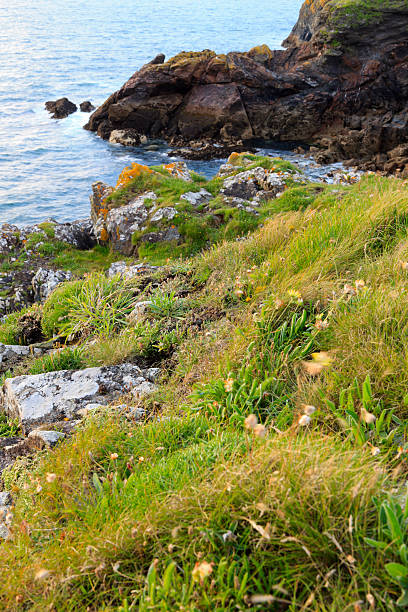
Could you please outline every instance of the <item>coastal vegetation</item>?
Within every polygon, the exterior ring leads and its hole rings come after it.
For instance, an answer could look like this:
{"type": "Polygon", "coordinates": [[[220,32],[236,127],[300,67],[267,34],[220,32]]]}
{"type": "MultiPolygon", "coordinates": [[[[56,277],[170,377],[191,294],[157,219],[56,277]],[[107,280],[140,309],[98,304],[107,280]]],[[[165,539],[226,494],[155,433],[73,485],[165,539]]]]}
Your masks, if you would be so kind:
{"type": "MultiPolygon", "coordinates": [[[[22,457],[2,473],[5,487],[14,497],[12,536],[0,546],[0,605],[7,610],[247,610],[395,610],[406,605],[408,588],[406,476],[407,464],[407,395],[408,183],[399,179],[368,175],[353,184],[288,183],[282,196],[261,203],[254,224],[231,234],[191,234],[188,252],[169,248],[161,259],[156,251],[149,263],[161,264],[146,275],[128,279],[102,272],[118,256],[106,246],[87,251],[64,251],[68,267],[79,261],[75,280],[61,284],[43,303],[9,316],[0,326],[0,342],[18,342],[26,312],[40,320],[44,341],[58,340],[59,350],[43,356],[27,355],[6,377],[131,362],[161,369],[156,392],[140,400],[125,391],[119,401],[88,413],[70,436],[53,449],[22,457]],[[145,409],[142,421],[131,416],[138,407],[145,409]],[[139,317],[133,317],[135,303],[145,305],[139,317]],[[89,260],[92,270],[81,274],[89,260]]],[[[184,192],[207,189],[218,207],[221,181],[193,177],[192,183],[169,177],[159,168],[133,176],[108,199],[112,207],[150,189],[159,195],[159,206],[175,206],[184,192]]],[[[258,166],[289,173],[295,169],[272,159],[235,157],[236,173],[258,166]]],[[[16,431],[16,425],[4,423],[4,436],[16,431]]],[[[46,228],[49,244],[53,245],[52,228],[46,228]]],[[[48,257],[61,258],[61,250],[48,257]]]]}

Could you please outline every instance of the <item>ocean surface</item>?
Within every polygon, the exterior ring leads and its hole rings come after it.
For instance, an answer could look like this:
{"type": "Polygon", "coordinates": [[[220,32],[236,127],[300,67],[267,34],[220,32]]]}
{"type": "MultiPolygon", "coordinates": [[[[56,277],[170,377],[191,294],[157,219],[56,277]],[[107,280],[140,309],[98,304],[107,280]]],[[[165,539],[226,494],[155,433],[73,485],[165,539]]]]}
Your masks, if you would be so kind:
{"type": "MultiPolygon", "coordinates": [[[[161,51],[169,57],[183,50],[213,49],[217,52],[245,51],[258,44],[266,43],[272,48],[278,48],[295,23],[303,0],[52,0],[0,0],[0,222],[23,224],[41,221],[49,217],[62,221],[88,216],[91,185],[97,179],[113,184],[123,167],[134,161],[152,164],[168,160],[166,148],[154,153],[109,144],[81,127],[88,121],[88,114],[78,112],[62,120],[53,120],[44,108],[44,102],[65,96],[77,104],[89,99],[97,106],[116,90],[140,67],[161,51]]],[[[187,163],[208,177],[216,172],[221,161],[187,163]]]]}

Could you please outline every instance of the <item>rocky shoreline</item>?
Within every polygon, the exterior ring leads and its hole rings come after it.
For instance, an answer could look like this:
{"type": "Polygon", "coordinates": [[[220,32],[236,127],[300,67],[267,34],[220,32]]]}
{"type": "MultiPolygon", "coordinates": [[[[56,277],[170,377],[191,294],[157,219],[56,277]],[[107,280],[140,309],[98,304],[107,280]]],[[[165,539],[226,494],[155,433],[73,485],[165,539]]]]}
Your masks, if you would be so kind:
{"type": "Polygon", "coordinates": [[[175,146],[189,148],[189,155],[205,157],[216,154],[216,146],[227,147],[241,145],[247,148],[254,139],[303,142],[310,146],[318,162],[329,163],[340,160],[365,170],[408,173],[408,109],[406,102],[408,91],[408,42],[405,34],[408,23],[408,7],[405,2],[368,2],[363,11],[338,2],[311,0],[304,3],[297,23],[285,43],[286,50],[271,51],[265,44],[246,53],[233,53],[218,55],[212,51],[182,53],[166,62],[163,55],[138,71],[91,116],[86,128],[106,139],[113,138],[117,143],[130,132],[135,143],[141,138],[164,138],[175,146]]]}

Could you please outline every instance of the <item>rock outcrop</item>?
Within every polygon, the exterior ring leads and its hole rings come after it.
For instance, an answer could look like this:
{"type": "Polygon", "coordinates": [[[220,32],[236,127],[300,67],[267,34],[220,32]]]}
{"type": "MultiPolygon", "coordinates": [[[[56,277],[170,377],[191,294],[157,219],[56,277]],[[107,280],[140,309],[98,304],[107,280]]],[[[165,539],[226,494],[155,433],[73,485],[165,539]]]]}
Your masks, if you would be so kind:
{"type": "Polygon", "coordinates": [[[131,364],[124,364],[117,366],[88,368],[84,370],[74,371],[67,370],[34,375],[28,375],[20,376],[6,380],[0,393],[0,409],[10,417],[19,421],[25,435],[40,425],[53,423],[67,418],[71,419],[78,415],[79,410],[86,408],[88,404],[107,404],[116,398],[128,392],[138,397],[151,393],[155,388],[151,380],[151,374],[150,370],[143,372],[138,366],[131,364]]]}
{"type": "Polygon", "coordinates": [[[408,169],[408,0],[398,0],[341,2],[337,0],[307,0],[302,7],[298,22],[285,42],[286,50],[272,51],[264,45],[243,53],[232,52],[222,56],[210,51],[179,54],[165,62],[154,61],[141,68],[91,116],[87,128],[107,139],[113,131],[130,129],[149,137],[163,137],[172,142],[182,144],[196,140],[226,144],[257,139],[314,143],[321,149],[320,161],[357,160],[367,169],[408,169]]]}
{"type": "Polygon", "coordinates": [[[81,112],[85,112],[89,113],[95,110],[95,106],[89,101],[85,101],[81,103],[80,104],[80,108],[81,112]]]}
{"type": "Polygon", "coordinates": [[[49,101],[45,103],[45,107],[48,112],[52,114],[52,118],[58,119],[65,118],[71,114],[77,111],[77,106],[65,97],[54,101],[49,101]]]}
{"type": "Polygon", "coordinates": [[[52,248],[59,243],[64,243],[76,249],[85,250],[91,249],[96,243],[92,220],[88,218],[68,223],[59,223],[51,218],[42,223],[20,227],[8,224],[0,224],[0,260],[8,259],[9,269],[4,272],[0,272],[0,316],[17,310],[36,301],[43,301],[60,280],[68,280],[69,274],[61,270],[54,270],[53,256],[47,254],[47,246],[52,248]]]}

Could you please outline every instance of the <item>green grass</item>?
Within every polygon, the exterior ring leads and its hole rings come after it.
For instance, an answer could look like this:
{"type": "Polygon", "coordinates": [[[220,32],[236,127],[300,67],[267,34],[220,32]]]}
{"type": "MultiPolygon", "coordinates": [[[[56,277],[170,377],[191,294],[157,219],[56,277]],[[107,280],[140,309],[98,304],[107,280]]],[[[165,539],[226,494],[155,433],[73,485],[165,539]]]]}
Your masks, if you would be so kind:
{"type": "Polygon", "coordinates": [[[81,350],[76,348],[71,348],[67,348],[61,349],[53,353],[45,355],[36,359],[28,366],[28,374],[39,374],[61,370],[76,370],[84,367],[85,363],[81,350]]]}
{"type": "Polygon", "coordinates": [[[79,338],[95,334],[107,337],[118,329],[125,327],[127,318],[137,303],[134,290],[123,280],[118,277],[108,278],[104,274],[96,273],[82,280],[64,284],[59,287],[53,292],[44,305],[42,323],[45,335],[50,337],[56,334],[65,337],[79,338]]]}
{"type": "MultiPolygon", "coordinates": [[[[19,460],[3,477],[16,498],[14,537],[0,548],[0,605],[5,609],[124,610],[214,610],[256,609],[337,611],[356,608],[394,611],[407,588],[408,560],[406,549],[407,389],[408,187],[403,181],[370,176],[350,187],[290,186],[278,200],[262,204],[259,225],[243,240],[210,237],[200,253],[165,267],[154,279],[129,285],[97,275],[58,288],[44,306],[43,323],[48,335],[86,328],[86,342],[25,365],[33,371],[134,361],[144,366],[161,363],[160,385],[154,395],[139,402],[127,394],[118,400],[119,404],[146,408],[146,421],[137,424],[123,409],[107,408],[87,418],[74,435],[50,452],[19,460]],[[124,317],[130,294],[138,301],[153,301],[137,322],[124,317]],[[115,299],[125,297],[124,311],[115,299]]],[[[224,210],[225,221],[235,220],[224,210]]]]}

